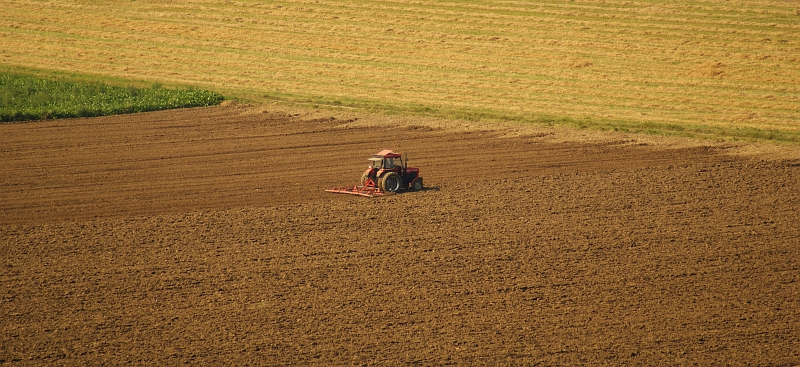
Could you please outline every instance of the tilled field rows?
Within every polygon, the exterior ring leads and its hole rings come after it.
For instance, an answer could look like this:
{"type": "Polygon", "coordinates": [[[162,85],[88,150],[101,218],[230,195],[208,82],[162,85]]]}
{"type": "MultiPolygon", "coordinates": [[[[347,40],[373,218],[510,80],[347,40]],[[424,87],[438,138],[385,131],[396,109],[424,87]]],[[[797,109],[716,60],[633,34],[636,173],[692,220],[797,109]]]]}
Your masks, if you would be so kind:
{"type": "MultiPolygon", "coordinates": [[[[239,106],[111,117],[100,119],[69,120],[3,126],[2,166],[0,170],[3,187],[0,203],[5,210],[0,215],[2,223],[47,222],[113,216],[128,216],[298,202],[330,198],[323,188],[356,183],[367,163],[366,158],[386,147],[409,153],[413,164],[425,167],[424,174],[430,186],[524,174],[533,169],[539,172],[566,170],[613,168],[669,163],[686,152],[652,152],[645,149],[616,148],[622,141],[591,145],[570,143],[560,144],[539,144],[537,138],[513,139],[487,139],[494,134],[470,132],[449,133],[413,125],[399,129],[349,127],[347,122],[331,118],[306,120],[298,116],[272,115],[239,106]],[[487,156],[486,149],[496,153],[487,156]]],[[[702,156],[703,150],[690,153],[702,156]]]]}
{"type": "Polygon", "coordinates": [[[797,161],[765,162],[730,158],[711,148],[669,150],[626,144],[553,144],[536,137],[500,138],[493,133],[463,133],[418,129],[390,129],[377,138],[372,129],[343,127],[344,121],[290,119],[229,107],[96,119],[3,126],[3,167],[0,284],[0,360],[44,364],[327,364],[654,364],[665,360],[675,364],[788,365],[800,363],[796,305],[800,300],[800,233],[797,208],[800,203],[800,165],[797,161]],[[400,146],[422,168],[429,190],[374,199],[327,194],[320,189],[355,181],[366,156],[378,149],[400,146]]]}

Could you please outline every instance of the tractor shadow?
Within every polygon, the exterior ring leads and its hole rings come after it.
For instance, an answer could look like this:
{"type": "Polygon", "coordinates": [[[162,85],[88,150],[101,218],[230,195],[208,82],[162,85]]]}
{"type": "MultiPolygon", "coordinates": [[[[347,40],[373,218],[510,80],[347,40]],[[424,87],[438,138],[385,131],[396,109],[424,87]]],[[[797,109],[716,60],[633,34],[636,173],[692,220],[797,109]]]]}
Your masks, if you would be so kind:
{"type": "Polygon", "coordinates": [[[435,186],[431,187],[424,187],[420,190],[416,191],[409,189],[404,190],[394,193],[400,195],[407,194],[411,194],[420,192],[435,191],[440,191],[440,187],[438,186],[435,186]]]}

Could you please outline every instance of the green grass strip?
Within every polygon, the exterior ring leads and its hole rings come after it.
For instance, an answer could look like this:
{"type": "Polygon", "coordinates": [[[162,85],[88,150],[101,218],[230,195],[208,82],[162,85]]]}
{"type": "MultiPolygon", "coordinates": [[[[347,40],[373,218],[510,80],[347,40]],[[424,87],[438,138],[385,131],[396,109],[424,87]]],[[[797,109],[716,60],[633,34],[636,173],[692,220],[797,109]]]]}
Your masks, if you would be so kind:
{"type": "Polygon", "coordinates": [[[141,112],[190,107],[217,105],[224,100],[223,96],[215,92],[193,89],[167,89],[158,84],[145,88],[130,86],[114,86],[96,82],[77,82],[0,72],[0,122],[22,121],[79,117],[90,117],[141,112]]]}
{"type": "Polygon", "coordinates": [[[393,115],[424,116],[467,121],[491,121],[530,124],[538,126],[561,126],[606,131],[616,131],[654,135],[686,137],[718,140],[764,142],[800,145],[800,131],[793,131],[732,126],[719,126],[696,124],[684,124],[597,118],[590,117],[582,118],[544,114],[516,113],[498,109],[417,104],[418,103],[392,103],[383,101],[342,97],[308,96],[286,93],[272,92],[253,99],[283,103],[289,106],[296,105],[309,105],[315,108],[334,108],[341,107],[393,115]]]}

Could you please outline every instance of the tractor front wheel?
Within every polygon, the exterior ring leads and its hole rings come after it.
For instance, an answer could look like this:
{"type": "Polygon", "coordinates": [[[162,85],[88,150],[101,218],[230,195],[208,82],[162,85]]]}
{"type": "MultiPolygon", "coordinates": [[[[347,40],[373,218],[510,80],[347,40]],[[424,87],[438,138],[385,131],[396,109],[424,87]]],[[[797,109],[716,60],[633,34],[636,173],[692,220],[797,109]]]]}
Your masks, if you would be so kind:
{"type": "Polygon", "coordinates": [[[422,189],[423,187],[423,183],[422,178],[417,178],[412,181],[411,186],[412,190],[417,191],[423,190],[422,189]]]}
{"type": "Polygon", "coordinates": [[[386,192],[395,192],[399,191],[402,185],[402,179],[396,172],[391,172],[386,174],[379,179],[378,185],[380,189],[386,192]]]}

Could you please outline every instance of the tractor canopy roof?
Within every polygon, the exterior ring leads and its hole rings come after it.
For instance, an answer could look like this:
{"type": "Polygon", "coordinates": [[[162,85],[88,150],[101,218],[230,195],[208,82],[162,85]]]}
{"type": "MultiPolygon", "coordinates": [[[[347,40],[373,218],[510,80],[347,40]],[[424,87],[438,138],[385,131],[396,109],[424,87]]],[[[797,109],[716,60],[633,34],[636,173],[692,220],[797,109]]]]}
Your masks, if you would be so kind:
{"type": "Polygon", "coordinates": [[[381,158],[400,158],[401,154],[393,152],[392,150],[383,150],[375,154],[376,158],[380,157],[381,158]]]}

